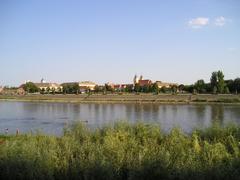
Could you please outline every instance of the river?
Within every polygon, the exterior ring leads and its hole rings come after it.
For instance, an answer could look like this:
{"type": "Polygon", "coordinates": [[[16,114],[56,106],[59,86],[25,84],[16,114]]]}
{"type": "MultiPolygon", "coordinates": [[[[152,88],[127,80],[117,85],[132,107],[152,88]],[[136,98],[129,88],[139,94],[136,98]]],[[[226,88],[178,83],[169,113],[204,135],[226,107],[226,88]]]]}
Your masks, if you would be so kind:
{"type": "Polygon", "coordinates": [[[113,124],[118,121],[124,120],[133,123],[140,121],[147,123],[156,123],[161,125],[161,127],[164,131],[168,131],[174,127],[179,127],[186,132],[190,132],[195,128],[202,128],[211,126],[214,122],[218,122],[223,125],[231,123],[240,124],[240,105],[223,105],[219,104],[211,105],[203,105],[157,104],[80,104],[68,103],[20,102],[14,102],[0,101],[0,134],[6,133],[7,128],[9,134],[14,134],[18,128],[21,133],[33,132],[40,131],[48,134],[61,135],[64,125],[71,124],[76,121],[81,121],[91,128],[102,127],[107,124],[113,124]]]}

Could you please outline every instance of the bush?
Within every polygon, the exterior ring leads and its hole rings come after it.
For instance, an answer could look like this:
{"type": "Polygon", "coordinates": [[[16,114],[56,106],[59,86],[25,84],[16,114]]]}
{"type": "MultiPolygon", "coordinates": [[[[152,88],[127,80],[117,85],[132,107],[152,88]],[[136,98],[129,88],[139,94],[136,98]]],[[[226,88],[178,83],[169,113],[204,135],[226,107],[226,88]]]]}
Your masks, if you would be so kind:
{"type": "Polygon", "coordinates": [[[240,173],[240,127],[232,125],[221,127],[217,125],[203,130],[196,130],[190,134],[186,134],[177,128],[173,129],[168,133],[162,133],[160,126],[139,123],[134,125],[126,123],[119,123],[112,127],[110,126],[101,129],[91,130],[86,127],[82,124],[76,124],[64,130],[64,135],[60,137],[41,135],[43,134],[31,135],[8,136],[0,135],[0,179],[82,179],[86,180],[111,179],[129,179],[131,180],[138,179],[239,179],[240,173]]]}

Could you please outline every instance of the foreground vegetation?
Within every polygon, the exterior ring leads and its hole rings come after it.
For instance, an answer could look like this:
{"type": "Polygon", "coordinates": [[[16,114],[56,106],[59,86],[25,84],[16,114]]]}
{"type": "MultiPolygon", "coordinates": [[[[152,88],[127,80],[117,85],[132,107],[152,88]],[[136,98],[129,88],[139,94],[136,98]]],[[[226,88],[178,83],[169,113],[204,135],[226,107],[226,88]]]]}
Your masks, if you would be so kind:
{"type": "Polygon", "coordinates": [[[236,126],[230,126],[222,128],[218,126],[214,126],[205,130],[197,130],[189,134],[184,134],[180,129],[174,129],[168,133],[162,133],[159,126],[142,124],[131,125],[124,123],[120,123],[112,127],[108,127],[101,129],[94,130],[89,130],[81,124],[77,124],[70,128],[64,130],[64,135],[60,137],[50,136],[40,134],[36,135],[0,136],[0,179],[82,179],[87,180],[104,179],[155,179],[239,179],[240,175],[240,127],[236,126]]]}

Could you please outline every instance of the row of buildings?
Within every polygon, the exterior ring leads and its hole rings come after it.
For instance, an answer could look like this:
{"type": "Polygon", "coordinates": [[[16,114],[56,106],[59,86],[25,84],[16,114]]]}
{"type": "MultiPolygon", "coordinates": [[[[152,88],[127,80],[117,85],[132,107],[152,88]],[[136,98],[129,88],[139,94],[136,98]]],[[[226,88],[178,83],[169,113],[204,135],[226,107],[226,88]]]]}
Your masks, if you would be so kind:
{"type": "MultiPolygon", "coordinates": [[[[90,81],[74,82],[69,82],[61,84],[62,85],[55,83],[47,83],[42,79],[40,83],[35,83],[35,84],[40,90],[44,89],[45,91],[50,88],[51,89],[55,89],[53,90],[58,91],[62,90],[64,84],[65,85],[72,85],[77,83],[79,86],[80,92],[86,92],[84,91],[89,90],[93,91],[97,85],[98,87],[99,85],[95,83],[90,81]]],[[[130,86],[134,87],[137,83],[140,87],[147,86],[149,86],[153,84],[154,83],[156,83],[159,88],[160,88],[164,87],[169,88],[174,85],[177,86],[177,84],[175,83],[170,83],[159,81],[157,81],[153,82],[152,80],[148,79],[143,79],[143,78],[142,74],[139,78],[136,74],[133,79],[133,83],[131,84],[123,84],[105,83],[113,89],[116,90],[120,90],[124,89],[129,86],[130,86]]]]}
{"type": "MultiPolygon", "coordinates": [[[[87,92],[86,91],[86,90],[90,90],[91,91],[95,90],[96,85],[97,86],[102,87],[91,81],[73,82],[67,82],[62,84],[47,82],[43,79],[40,82],[34,83],[41,91],[47,91],[62,92],[64,86],[69,86],[78,84],[80,92],[81,93],[87,92]]],[[[174,85],[178,85],[175,83],[168,83],[160,81],[157,81],[153,82],[152,80],[148,79],[143,79],[143,78],[142,74],[139,78],[136,74],[133,79],[133,80],[132,84],[123,84],[105,83],[109,86],[114,90],[122,90],[128,87],[130,87],[134,88],[137,84],[141,87],[145,86],[149,86],[153,84],[154,83],[156,83],[159,88],[165,87],[168,88],[174,85]]],[[[22,84],[16,93],[18,94],[22,94],[24,93],[22,88],[23,86],[22,84]]],[[[3,90],[3,88],[0,88],[0,94],[3,90]]],[[[28,82],[30,82],[31,81],[26,81],[25,84],[28,82]]]]}

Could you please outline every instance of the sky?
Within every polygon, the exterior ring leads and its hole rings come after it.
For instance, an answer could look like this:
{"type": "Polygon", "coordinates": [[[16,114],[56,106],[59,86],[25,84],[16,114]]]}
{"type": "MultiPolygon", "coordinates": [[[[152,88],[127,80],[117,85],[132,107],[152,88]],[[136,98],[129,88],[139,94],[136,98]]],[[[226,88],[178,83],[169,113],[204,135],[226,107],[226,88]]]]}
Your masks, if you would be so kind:
{"type": "Polygon", "coordinates": [[[213,71],[222,70],[226,79],[233,79],[240,76],[240,0],[234,0],[105,0],[0,0],[0,85],[17,86],[27,80],[38,82],[43,78],[49,82],[66,82],[91,80],[99,84],[108,82],[119,83],[131,83],[134,75],[142,75],[146,79],[188,84],[194,83],[199,79],[203,79],[208,82],[213,71]]]}

